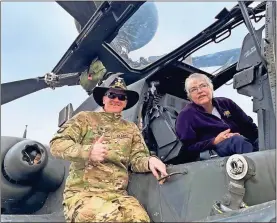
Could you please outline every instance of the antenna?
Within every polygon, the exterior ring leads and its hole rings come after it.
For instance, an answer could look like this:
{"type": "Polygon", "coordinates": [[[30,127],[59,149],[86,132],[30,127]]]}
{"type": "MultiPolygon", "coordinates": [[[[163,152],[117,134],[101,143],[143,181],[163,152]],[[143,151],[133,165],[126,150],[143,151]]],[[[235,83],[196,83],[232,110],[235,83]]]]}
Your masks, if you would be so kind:
{"type": "Polygon", "coordinates": [[[27,126],[29,125],[25,125],[25,130],[23,134],[23,138],[26,138],[27,134],[27,126]]]}

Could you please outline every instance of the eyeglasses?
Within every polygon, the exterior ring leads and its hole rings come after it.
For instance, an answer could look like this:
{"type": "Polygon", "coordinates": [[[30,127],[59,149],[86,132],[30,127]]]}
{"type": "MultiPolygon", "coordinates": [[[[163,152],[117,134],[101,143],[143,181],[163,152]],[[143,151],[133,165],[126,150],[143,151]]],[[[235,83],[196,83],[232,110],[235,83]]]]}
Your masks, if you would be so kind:
{"type": "Polygon", "coordinates": [[[127,100],[127,96],[123,94],[120,94],[112,92],[109,92],[105,94],[109,99],[115,99],[117,96],[118,100],[123,101],[127,100]]]}
{"type": "Polygon", "coordinates": [[[197,87],[194,87],[189,90],[190,93],[195,93],[199,90],[198,89],[200,90],[208,88],[208,84],[202,84],[197,87]]]}

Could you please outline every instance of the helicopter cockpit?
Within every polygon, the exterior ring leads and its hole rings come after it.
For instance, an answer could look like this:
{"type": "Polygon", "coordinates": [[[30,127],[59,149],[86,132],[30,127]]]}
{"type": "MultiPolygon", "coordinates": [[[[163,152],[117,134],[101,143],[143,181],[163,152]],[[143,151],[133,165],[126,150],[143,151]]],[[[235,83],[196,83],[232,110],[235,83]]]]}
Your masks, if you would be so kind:
{"type": "MultiPolygon", "coordinates": [[[[124,112],[125,116],[138,124],[142,123],[142,130],[145,139],[151,152],[154,153],[165,162],[172,164],[178,164],[186,161],[177,159],[182,146],[175,133],[175,124],[176,118],[183,107],[189,102],[186,94],[184,90],[184,81],[188,75],[194,72],[204,73],[212,79],[215,85],[215,90],[220,89],[223,84],[233,79],[234,87],[240,94],[248,96],[254,96],[252,92],[248,92],[242,89],[243,84],[239,84],[240,81],[236,75],[237,72],[259,64],[262,60],[257,51],[253,51],[255,44],[252,39],[252,35],[246,36],[248,28],[241,25],[244,20],[242,15],[239,20],[237,13],[240,13],[238,5],[234,7],[233,3],[219,13],[216,17],[218,19],[226,20],[224,26],[214,32],[211,26],[203,31],[203,36],[199,38],[195,37],[185,43],[188,48],[178,56],[174,56],[175,59],[169,63],[163,64],[162,62],[165,57],[170,57],[172,53],[168,53],[172,49],[176,49],[172,52],[181,52],[179,45],[183,44],[183,39],[176,42],[164,51],[158,50],[161,55],[155,57],[148,53],[153,51],[151,44],[154,45],[155,41],[160,41],[154,34],[158,31],[161,36],[162,32],[157,30],[157,13],[153,8],[153,3],[145,3],[142,7],[135,12],[124,24],[118,31],[111,41],[105,43],[105,47],[111,51],[124,65],[141,73],[145,78],[135,81],[136,75],[129,72],[125,73],[126,81],[135,86],[134,89],[138,89],[143,97],[137,108],[124,112]],[[210,54],[203,56],[198,56],[212,48],[225,49],[229,41],[239,40],[236,49],[222,51],[214,54],[210,54]],[[142,20],[141,15],[150,15],[142,18],[146,27],[137,25],[138,21],[142,20]],[[142,36],[141,32],[147,33],[142,39],[135,36],[142,36]],[[139,58],[141,62],[144,57],[143,64],[135,60],[139,58]],[[136,35],[130,34],[135,28],[136,35]],[[233,10],[229,15],[227,8],[233,10]],[[156,66],[156,71],[150,71],[155,68],[156,66]],[[233,19],[228,17],[233,15],[233,19]],[[150,43],[145,45],[150,39],[150,43]],[[140,120],[136,117],[140,116],[140,120]]],[[[262,36],[265,32],[264,20],[265,14],[262,13],[265,3],[257,4],[249,4],[250,17],[254,22],[255,29],[258,29],[256,33],[259,42],[263,44],[262,36]]],[[[275,128],[272,124],[263,122],[262,120],[271,120],[275,115],[270,111],[269,119],[259,118],[259,124],[266,133],[260,132],[260,148],[268,147],[275,148],[273,133],[275,128]],[[266,142],[262,139],[264,134],[271,134],[271,142],[266,142]]],[[[91,110],[95,105],[92,104],[91,100],[87,100],[72,113],[72,115],[83,110],[91,110]]],[[[203,160],[218,157],[215,151],[205,151],[198,159],[203,160]]],[[[167,14],[170,14],[170,10],[169,3],[162,3],[159,7],[167,9],[167,14]]],[[[260,103],[254,100],[254,110],[255,114],[259,110],[256,105],[260,103]]],[[[188,7],[197,9],[197,4],[189,4],[188,7]]],[[[159,17],[161,23],[170,24],[162,18],[164,17],[159,17]]],[[[174,33],[174,27],[171,32],[168,24],[166,31],[174,33]]],[[[191,35],[188,30],[186,35],[191,35]]],[[[248,81],[254,81],[254,79],[248,81]]]]}

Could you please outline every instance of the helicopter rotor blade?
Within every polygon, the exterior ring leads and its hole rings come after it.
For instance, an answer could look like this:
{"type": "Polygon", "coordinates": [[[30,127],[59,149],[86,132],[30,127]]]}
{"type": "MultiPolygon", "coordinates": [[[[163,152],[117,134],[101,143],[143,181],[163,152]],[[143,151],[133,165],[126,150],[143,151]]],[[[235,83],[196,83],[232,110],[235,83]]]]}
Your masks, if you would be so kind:
{"type": "Polygon", "coordinates": [[[65,74],[57,75],[53,73],[46,73],[45,76],[41,77],[27,79],[11,82],[1,84],[1,105],[35,92],[49,87],[53,89],[57,87],[61,87],[66,85],[69,86],[79,85],[79,73],[69,73],[65,74]]]}
{"type": "Polygon", "coordinates": [[[9,102],[14,100],[32,93],[43,89],[49,87],[45,82],[43,78],[30,78],[32,79],[27,79],[18,81],[10,82],[1,84],[1,105],[2,105],[9,102]]]}

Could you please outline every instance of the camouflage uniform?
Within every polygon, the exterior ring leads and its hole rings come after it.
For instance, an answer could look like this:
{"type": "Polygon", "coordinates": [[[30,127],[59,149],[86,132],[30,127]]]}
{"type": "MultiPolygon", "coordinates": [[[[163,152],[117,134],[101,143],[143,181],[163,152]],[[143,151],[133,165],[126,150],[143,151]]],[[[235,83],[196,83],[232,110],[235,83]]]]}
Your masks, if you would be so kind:
{"type": "Polygon", "coordinates": [[[67,222],[107,222],[111,221],[130,222],[150,222],[148,215],[144,209],[134,197],[128,196],[127,192],[128,178],[128,165],[135,172],[150,172],[148,165],[149,156],[149,152],[141,135],[137,126],[133,123],[122,119],[120,114],[101,112],[80,112],[61,127],[50,142],[51,152],[55,157],[71,161],[70,171],[66,183],[64,194],[64,209],[65,217],[67,222]],[[104,162],[94,162],[88,161],[89,153],[90,149],[95,141],[99,139],[104,133],[104,139],[103,144],[107,145],[108,154],[104,162]]]}

